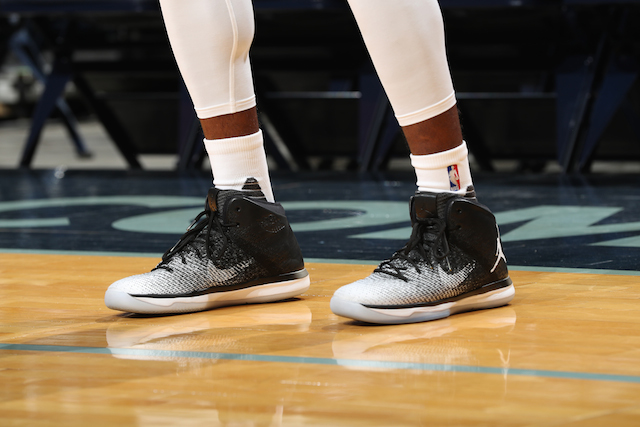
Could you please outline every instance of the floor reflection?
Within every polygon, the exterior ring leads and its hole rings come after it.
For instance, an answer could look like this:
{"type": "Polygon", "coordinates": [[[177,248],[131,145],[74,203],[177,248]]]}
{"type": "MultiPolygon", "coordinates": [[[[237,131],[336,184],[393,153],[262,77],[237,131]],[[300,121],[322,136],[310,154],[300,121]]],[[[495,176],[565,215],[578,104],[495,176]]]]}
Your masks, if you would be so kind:
{"type": "MultiPolygon", "coordinates": [[[[399,326],[362,327],[346,329],[336,334],[332,346],[334,357],[340,359],[377,360],[417,363],[460,365],[475,365],[508,367],[509,342],[504,336],[514,329],[516,322],[516,311],[508,306],[502,308],[468,313],[436,321],[399,326]],[[487,345],[487,341],[496,343],[493,348],[487,345]]],[[[361,369],[356,367],[350,366],[350,369],[361,369]]]]}
{"type": "MultiPolygon", "coordinates": [[[[304,333],[308,331],[312,320],[312,312],[303,301],[293,300],[272,304],[257,304],[229,308],[223,316],[220,310],[212,311],[176,316],[152,317],[136,316],[124,317],[110,325],[106,331],[107,348],[124,348],[158,350],[226,352],[241,353],[254,353],[268,335],[283,333],[304,333]]],[[[166,357],[119,355],[113,354],[119,358],[143,358],[151,360],[167,360],[166,357]]]]}

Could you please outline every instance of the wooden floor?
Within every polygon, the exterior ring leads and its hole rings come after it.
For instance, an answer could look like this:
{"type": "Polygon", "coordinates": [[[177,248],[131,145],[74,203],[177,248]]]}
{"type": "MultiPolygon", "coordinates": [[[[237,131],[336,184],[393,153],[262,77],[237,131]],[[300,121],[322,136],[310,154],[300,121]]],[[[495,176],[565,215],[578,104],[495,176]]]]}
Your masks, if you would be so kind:
{"type": "Polygon", "coordinates": [[[511,271],[518,292],[511,306],[466,314],[428,323],[397,326],[371,326],[342,319],[329,312],[328,301],[336,287],[368,274],[374,267],[343,264],[309,264],[313,287],[302,298],[278,303],[224,308],[202,313],[162,317],[146,317],[118,314],[103,306],[104,289],[116,279],[150,269],[156,259],[85,256],[0,254],[0,425],[272,426],[341,425],[367,426],[434,425],[509,426],[640,426],[640,276],[511,271]]]}

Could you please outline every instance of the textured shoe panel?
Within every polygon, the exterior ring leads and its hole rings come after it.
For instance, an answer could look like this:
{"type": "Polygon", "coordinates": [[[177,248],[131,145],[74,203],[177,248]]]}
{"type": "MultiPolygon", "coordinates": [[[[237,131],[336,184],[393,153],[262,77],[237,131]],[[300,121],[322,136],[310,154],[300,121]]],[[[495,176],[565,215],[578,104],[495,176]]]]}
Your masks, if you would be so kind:
{"type": "MultiPolygon", "coordinates": [[[[244,186],[253,190],[249,191],[225,190],[210,189],[207,202],[211,206],[211,199],[215,200],[214,206],[221,223],[234,226],[226,228],[226,237],[246,256],[254,258],[256,262],[264,268],[267,275],[271,276],[298,271],[304,269],[304,261],[297,241],[289,224],[283,207],[278,203],[272,203],[266,201],[255,180],[248,179],[244,186]]],[[[217,236],[213,241],[217,243],[224,241],[224,236],[217,236]]]]}
{"type": "Polygon", "coordinates": [[[164,296],[185,295],[201,292],[217,287],[235,285],[251,281],[264,275],[264,271],[252,258],[237,259],[224,265],[213,261],[205,257],[199,257],[195,250],[181,254],[186,262],[184,264],[180,256],[173,258],[167,265],[169,269],[159,268],[147,273],[133,276],[119,280],[111,286],[114,290],[118,290],[133,295],[160,295],[164,296]]]}
{"type": "Polygon", "coordinates": [[[297,271],[304,268],[304,263],[301,251],[281,205],[277,203],[272,203],[241,197],[237,197],[227,202],[225,221],[231,223],[237,223],[238,227],[229,229],[229,235],[234,243],[238,245],[245,252],[255,258],[258,263],[265,266],[271,275],[297,271]]]}
{"type": "Polygon", "coordinates": [[[495,217],[487,207],[475,201],[459,198],[454,200],[448,205],[446,216],[447,222],[448,238],[451,245],[459,248],[480,264],[491,276],[488,280],[499,280],[507,277],[508,271],[505,257],[502,248],[499,231],[495,217]]]}
{"type": "Polygon", "coordinates": [[[394,266],[401,269],[406,281],[383,272],[374,272],[370,276],[338,289],[335,295],[343,299],[371,306],[402,305],[416,305],[451,298],[474,289],[478,286],[474,277],[475,263],[459,251],[456,251],[451,263],[459,267],[452,271],[435,261],[431,263],[424,261],[418,262],[417,269],[409,262],[401,259],[393,260],[394,266]]]}

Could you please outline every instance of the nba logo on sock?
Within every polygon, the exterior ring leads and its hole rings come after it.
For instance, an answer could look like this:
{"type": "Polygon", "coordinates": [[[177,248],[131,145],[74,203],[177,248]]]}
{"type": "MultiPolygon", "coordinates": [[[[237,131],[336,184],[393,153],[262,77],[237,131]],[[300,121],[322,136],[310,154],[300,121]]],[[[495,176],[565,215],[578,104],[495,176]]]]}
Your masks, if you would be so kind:
{"type": "Polygon", "coordinates": [[[455,191],[460,190],[460,178],[458,168],[456,164],[447,167],[448,171],[450,183],[450,187],[451,191],[455,191]]]}

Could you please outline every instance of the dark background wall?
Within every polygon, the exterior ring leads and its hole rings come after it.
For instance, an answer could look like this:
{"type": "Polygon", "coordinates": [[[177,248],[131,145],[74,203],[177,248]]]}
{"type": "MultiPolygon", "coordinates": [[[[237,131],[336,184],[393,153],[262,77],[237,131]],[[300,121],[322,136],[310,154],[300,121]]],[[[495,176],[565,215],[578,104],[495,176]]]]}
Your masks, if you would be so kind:
{"type": "MultiPolygon", "coordinates": [[[[492,159],[551,160],[556,158],[557,121],[556,74],[574,58],[588,58],[596,54],[606,32],[614,54],[636,61],[640,50],[640,31],[634,22],[640,22],[640,7],[628,4],[613,11],[610,4],[568,6],[559,1],[537,2],[533,6],[505,7],[469,7],[475,3],[442,1],[451,69],[458,95],[462,121],[470,146],[492,159]]],[[[345,91],[356,95],[361,89],[362,77],[372,73],[372,67],[351,13],[342,1],[322,9],[257,7],[268,2],[256,1],[256,35],[252,55],[260,109],[277,116],[278,126],[286,128],[286,143],[296,146],[307,156],[358,156],[358,116],[361,103],[357,97],[321,98],[316,93],[345,91]],[[292,92],[314,92],[315,96],[303,97],[286,96],[292,92]]],[[[138,152],[174,153],[185,138],[190,111],[184,110],[184,91],[165,34],[160,14],[156,10],[143,13],[99,13],[5,15],[2,33],[6,40],[13,29],[25,24],[31,26],[42,51],[49,56],[68,48],[78,71],[84,74],[100,98],[108,104],[127,130],[138,152]],[[62,45],[57,43],[61,33],[67,37],[62,45]]],[[[638,87],[634,83],[623,109],[616,112],[596,151],[597,159],[640,159],[640,146],[637,133],[638,87]]],[[[74,111],[81,118],[90,118],[91,110],[79,95],[71,90],[67,95],[74,111]]],[[[4,120],[31,113],[34,100],[23,99],[4,120]]],[[[408,152],[399,133],[391,150],[391,156],[404,156],[408,152]]],[[[17,85],[29,86],[29,75],[17,85]]]]}

